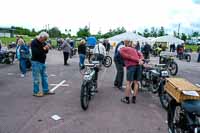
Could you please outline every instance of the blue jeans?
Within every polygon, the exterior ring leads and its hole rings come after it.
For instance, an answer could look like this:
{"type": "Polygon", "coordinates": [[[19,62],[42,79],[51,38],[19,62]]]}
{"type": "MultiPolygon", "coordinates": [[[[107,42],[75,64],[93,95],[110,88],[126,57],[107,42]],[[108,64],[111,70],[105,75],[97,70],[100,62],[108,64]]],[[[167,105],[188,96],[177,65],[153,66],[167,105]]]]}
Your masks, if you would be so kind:
{"type": "Polygon", "coordinates": [[[19,61],[20,65],[18,66],[20,66],[20,70],[22,74],[26,74],[26,59],[20,59],[19,61]]]}
{"type": "Polygon", "coordinates": [[[33,87],[33,93],[37,94],[39,92],[40,78],[41,77],[43,92],[43,93],[47,93],[49,91],[48,86],[48,76],[46,70],[46,65],[42,63],[35,61],[30,62],[32,63],[32,71],[33,87]]]}
{"type": "Polygon", "coordinates": [[[200,62],[200,54],[199,52],[197,62],[200,62]]]}
{"type": "Polygon", "coordinates": [[[80,60],[79,65],[80,67],[84,65],[85,57],[85,55],[83,54],[79,54],[79,58],[80,60]]]}

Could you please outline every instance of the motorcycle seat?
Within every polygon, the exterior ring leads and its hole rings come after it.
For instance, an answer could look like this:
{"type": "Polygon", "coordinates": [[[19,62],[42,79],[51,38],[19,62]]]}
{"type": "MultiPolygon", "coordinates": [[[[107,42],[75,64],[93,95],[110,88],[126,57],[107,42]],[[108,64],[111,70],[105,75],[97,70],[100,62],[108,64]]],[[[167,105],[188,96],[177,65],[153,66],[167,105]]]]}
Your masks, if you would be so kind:
{"type": "Polygon", "coordinates": [[[181,105],[184,110],[189,113],[194,113],[199,116],[200,116],[200,100],[187,100],[189,101],[184,101],[181,105]]]}

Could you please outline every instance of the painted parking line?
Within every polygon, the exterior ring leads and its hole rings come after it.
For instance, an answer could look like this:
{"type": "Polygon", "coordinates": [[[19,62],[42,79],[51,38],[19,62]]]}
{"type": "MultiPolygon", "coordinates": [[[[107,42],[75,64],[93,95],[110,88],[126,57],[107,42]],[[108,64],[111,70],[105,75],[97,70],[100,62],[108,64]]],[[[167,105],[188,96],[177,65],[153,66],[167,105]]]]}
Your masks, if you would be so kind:
{"type": "Polygon", "coordinates": [[[49,91],[51,92],[54,92],[55,90],[66,82],[66,80],[64,80],[62,81],[53,88],[49,91]]]}
{"type": "Polygon", "coordinates": [[[8,73],[8,75],[12,75],[11,76],[15,74],[13,73],[8,73]]]}
{"type": "MultiPolygon", "coordinates": [[[[63,84],[60,86],[64,87],[68,87],[70,85],[68,84],[63,84]]],[[[57,84],[50,84],[50,86],[55,86],[59,84],[57,84]]]]}

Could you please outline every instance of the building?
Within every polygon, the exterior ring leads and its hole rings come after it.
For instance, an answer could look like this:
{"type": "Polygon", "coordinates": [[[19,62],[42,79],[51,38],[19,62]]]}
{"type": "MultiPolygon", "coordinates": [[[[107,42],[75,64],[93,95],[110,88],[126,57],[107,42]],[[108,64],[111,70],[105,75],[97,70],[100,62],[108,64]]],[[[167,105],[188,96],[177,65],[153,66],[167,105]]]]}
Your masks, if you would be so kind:
{"type": "Polygon", "coordinates": [[[14,37],[14,33],[15,29],[13,28],[8,28],[0,27],[0,37],[14,37]]]}

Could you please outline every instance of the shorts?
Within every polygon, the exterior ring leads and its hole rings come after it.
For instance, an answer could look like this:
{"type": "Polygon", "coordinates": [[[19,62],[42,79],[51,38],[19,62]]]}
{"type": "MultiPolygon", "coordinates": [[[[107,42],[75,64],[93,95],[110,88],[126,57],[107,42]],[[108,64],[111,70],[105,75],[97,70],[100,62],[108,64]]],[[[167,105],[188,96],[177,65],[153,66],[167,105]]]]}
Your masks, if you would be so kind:
{"type": "Polygon", "coordinates": [[[131,66],[127,68],[127,81],[135,81],[133,80],[137,81],[140,81],[141,80],[142,68],[141,66],[131,66]]]}

